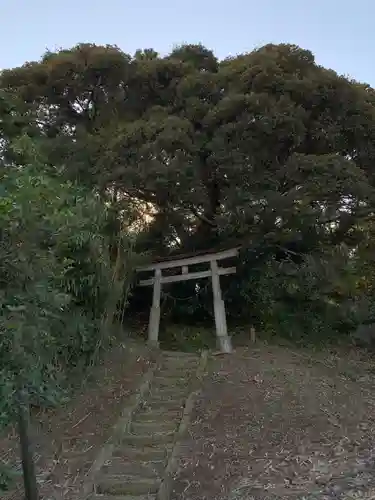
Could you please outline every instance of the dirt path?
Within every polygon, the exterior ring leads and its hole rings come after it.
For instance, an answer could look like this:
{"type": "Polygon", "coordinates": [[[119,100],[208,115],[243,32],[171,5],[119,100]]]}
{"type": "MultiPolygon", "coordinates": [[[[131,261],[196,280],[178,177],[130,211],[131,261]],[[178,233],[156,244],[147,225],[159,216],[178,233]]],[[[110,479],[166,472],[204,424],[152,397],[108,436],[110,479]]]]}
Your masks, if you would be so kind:
{"type": "Polygon", "coordinates": [[[314,359],[301,351],[295,352],[282,348],[261,347],[256,349],[243,350],[234,355],[211,358],[201,397],[196,407],[189,438],[185,442],[172,498],[182,500],[311,499],[349,499],[360,498],[375,499],[375,385],[374,366],[367,361],[321,354],[314,359]]]}
{"type": "MultiPolygon", "coordinates": [[[[47,498],[70,500],[77,498],[77,493],[81,488],[84,477],[91,466],[100,448],[110,436],[123,408],[131,394],[139,387],[142,377],[149,365],[145,349],[135,343],[131,343],[126,347],[119,345],[107,354],[100,366],[96,368],[92,376],[93,381],[87,385],[82,393],[78,393],[69,403],[55,410],[40,413],[34,417],[34,440],[39,484],[41,496],[47,498]]],[[[0,438],[0,457],[3,462],[13,464],[20,470],[18,455],[18,442],[15,432],[11,430],[7,437],[0,438]]],[[[5,500],[21,500],[23,496],[22,484],[17,488],[1,496],[5,500]]]]}
{"type": "MultiPolygon", "coordinates": [[[[315,354],[278,347],[259,346],[240,350],[230,356],[210,356],[200,396],[193,412],[189,432],[180,449],[170,500],[264,500],[269,499],[330,500],[375,499],[375,370],[373,360],[346,353],[340,355],[327,353],[315,354]]],[[[113,427],[126,407],[130,404],[151,366],[142,347],[134,346],[130,349],[116,348],[96,371],[95,381],[65,407],[38,416],[36,443],[38,475],[42,498],[71,500],[79,498],[85,476],[104,444],[113,433],[113,427]]],[[[177,404],[180,395],[176,375],[168,363],[164,373],[157,375],[151,394],[154,406],[137,413],[130,438],[143,445],[152,438],[169,439],[174,420],[167,417],[169,405],[177,404]]],[[[125,482],[117,477],[131,470],[134,477],[135,462],[115,453],[115,459],[106,463],[104,473],[97,485],[97,492],[118,493],[125,482]]],[[[0,442],[3,460],[13,462],[18,452],[16,439],[10,436],[0,442]]],[[[177,375],[183,382],[180,388],[188,389],[185,375],[191,371],[189,364],[177,375]]],[[[7,500],[23,498],[21,489],[2,497],[7,500]]],[[[141,459],[138,469],[147,475],[156,472],[143,464],[141,459]]],[[[155,476],[141,480],[142,487],[155,476]]],[[[128,483],[141,484],[127,478],[128,483]]],[[[141,450],[139,457],[148,450],[141,450]]]]}
{"type": "Polygon", "coordinates": [[[85,489],[91,500],[157,500],[169,500],[171,487],[173,482],[181,438],[188,428],[197,390],[201,383],[201,375],[205,369],[207,358],[206,352],[201,355],[169,352],[164,351],[158,354],[153,365],[148,372],[137,397],[130,399],[111,441],[99,454],[95,466],[95,473],[89,479],[85,489]]]}

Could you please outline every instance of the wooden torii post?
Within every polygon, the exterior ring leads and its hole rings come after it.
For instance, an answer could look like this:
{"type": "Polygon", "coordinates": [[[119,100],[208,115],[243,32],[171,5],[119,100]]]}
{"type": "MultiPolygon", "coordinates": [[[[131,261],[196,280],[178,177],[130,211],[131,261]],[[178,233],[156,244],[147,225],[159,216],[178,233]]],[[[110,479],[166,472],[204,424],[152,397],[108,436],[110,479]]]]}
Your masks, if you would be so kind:
{"type": "Polygon", "coordinates": [[[162,284],[170,283],[202,278],[211,277],[213,294],[214,311],[218,348],[223,352],[228,353],[232,352],[231,338],[228,335],[225,308],[225,304],[222,296],[220,284],[220,276],[232,274],[236,272],[236,267],[219,267],[218,261],[238,256],[238,248],[233,248],[228,250],[220,251],[216,253],[209,253],[187,257],[182,256],[172,259],[154,263],[137,269],[138,272],[154,271],[154,278],[139,281],[139,286],[153,286],[153,298],[150,313],[148,336],[148,342],[151,347],[159,347],[160,306],[161,290],[162,284]],[[189,272],[189,267],[203,263],[209,263],[210,269],[203,271],[189,272]],[[180,268],[182,273],[173,275],[162,275],[162,270],[180,268]]]}

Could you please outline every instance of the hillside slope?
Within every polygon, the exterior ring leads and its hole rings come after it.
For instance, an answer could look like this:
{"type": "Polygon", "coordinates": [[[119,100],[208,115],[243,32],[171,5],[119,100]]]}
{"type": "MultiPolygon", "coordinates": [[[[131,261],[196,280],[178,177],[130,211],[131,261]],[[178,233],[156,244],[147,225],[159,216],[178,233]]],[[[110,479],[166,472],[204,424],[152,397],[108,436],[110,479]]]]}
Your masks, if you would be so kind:
{"type": "MultiPolygon", "coordinates": [[[[210,355],[208,359],[203,378],[199,377],[200,388],[190,420],[188,431],[173,452],[177,459],[168,498],[172,500],[333,499],[375,498],[375,365],[369,356],[358,351],[312,353],[308,351],[258,344],[239,349],[232,355],[210,355]]],[[[36,453],[40,490],[43,498],[71,500],[81,498],[85,476],[113,434],[114,427],[136,396],[155,362],[150,361],[148,351],[142,345],[132,344],[131,348],[116,348],[95,371],[93,381],[64,407],[34,416],[36,453]]],[[[140,446],[144,446],[145,432],[155,433],[151,440],[168,438],[173,423],[164,412],[179,401],[178,386],[189,394],[188,379],[196,358],[181,356],[181,362],[173,356],[167,364],[163,353],[150,390],[144,397],[133,425],[140,446]],[[152,403],[154,419],[146,419],[145,410],[152,403]]],[[[126,443],[133,435],[123,438],[123,458],[116,460],[116,488],[112,491],[105,482],[106,494],[100,498],[111,499],[116,492],[129,490],[118,479],[136,469],[134,460],[126,461],[126,443]],[[122,474],[121,463],[126,465],[122,474]]],[[[17,437],[10,435],[1,441],[2,459],[14,464],[18,453],[17,437]]],[[[2,497],[8,500],[22,499],[22,487],[2,497]]],[[[113,475],[112,461],[107,463],[108,472],[113,475]]]]}
{"type": "Polygon", "coordinates": [[[311,498],[328,499],[375,498],[375,366],[370,359],[356,352],[338,354],[323,352],[313,355],[306,351],[295,351],[279,347],[260,346],[239,351],[232,356],[211,357],[201,395],[195,410],[192,427],[180,458],[180,469],[175,486],[174,499],[192,500],[205,499],[225,500],[311,498]]]}

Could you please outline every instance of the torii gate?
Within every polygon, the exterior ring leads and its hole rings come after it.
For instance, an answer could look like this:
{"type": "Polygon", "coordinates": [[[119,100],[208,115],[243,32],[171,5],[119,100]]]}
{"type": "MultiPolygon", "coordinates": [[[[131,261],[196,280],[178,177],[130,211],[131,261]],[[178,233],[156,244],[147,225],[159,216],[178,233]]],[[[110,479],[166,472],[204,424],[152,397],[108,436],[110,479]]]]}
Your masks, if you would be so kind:
{"type": "Polygon", "coordinates": [[[227,268],[218,266],[218,261],[238,256],[238,248],[232,248],[227,250],[221,251],[215,253],[209,252],[202,254],[188,257],[179,256],[166,260],[153,263],[143,267],[138,268],[136,272],[154,271],[154,278],[139,281],[139,286],[148,286],[153,285],[153,299],[150,314],[148,333],[148,342],[151,347],[159,347],[160,306],[161,290],[161,284],[177,282],[208,277],[211,277],[212,283],[214,310],[217,340],[219,349],[225,353],[232,353],[231,339],[228,335],[224,300],[222,298],[220,283],[220,276],[232,274],[236,273],[236,267],[230,267],[227,268]],[[189,266],[206,263],[210,263],[210,269],[205,271],[189,272],[189,266]],[[162,270],[174,268],[181,268],[181,274],[162,276],[162,270]]]}

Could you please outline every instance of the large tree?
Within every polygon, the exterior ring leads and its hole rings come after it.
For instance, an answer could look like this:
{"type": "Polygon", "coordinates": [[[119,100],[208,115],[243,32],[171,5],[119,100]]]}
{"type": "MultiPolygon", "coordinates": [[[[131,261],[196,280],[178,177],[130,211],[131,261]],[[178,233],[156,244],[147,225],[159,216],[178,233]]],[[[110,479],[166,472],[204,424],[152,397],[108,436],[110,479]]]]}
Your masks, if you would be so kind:
{"type": "Polygon", "coordinates": [[[299,266],[302,255],[324,255],[342,243],[354,248],[364,235],[360,228],[373,213],[375,173],[375,94],[373,89],[317,65],[311,52],[294,45],[268,45],[249,53],[219,61],[211,51],[200,45],[183,45],[163,58],[150,48],[129,56],[116,47],[81,44],[72,49],[45,54],[41,60],[1,73],[0,88],[20,96],[33,117],[53,169],[96,188],[104,196],[110,196],[113,204],[120,212],[124,201],[133,203],[141,215],[149,209],[153,219],[143,237],[143,246],[158,253],[215,246],[236,241],[250,249],[251,266],[260,259],[292,257],[299,266]]]}
{"type": "Polygon", "coordinates": [[[370,213],[369,198],[374,177],[373,166],[375,151],[375,120],[374,91],[317,65],[311,52],[292,45],[268,45],[258,50],[219,62],[212,52],[201,46],[181,46],[162,59],[152,50],[138,51],[133,58],[112,46],[102,47],[84,44],[68,50],[45,54],[40,61],[1,73],[1,88],[16,90],[26,102],[38,109],[38,123],[45,137],[55,139],[49,143],[51,162],[63,164],[69,174],[96,185],[104,192],[107,187],[120,198],[125,196],[153,204],[156,215],[153,231],[163,238],[163,246],[197,247],[212,243],[220,237],[257,239],[265,236],[290,239],[303,238],[307,245],[315,245],[327,238],[337,243],[348,237],[359,217],[370,213]]]}

